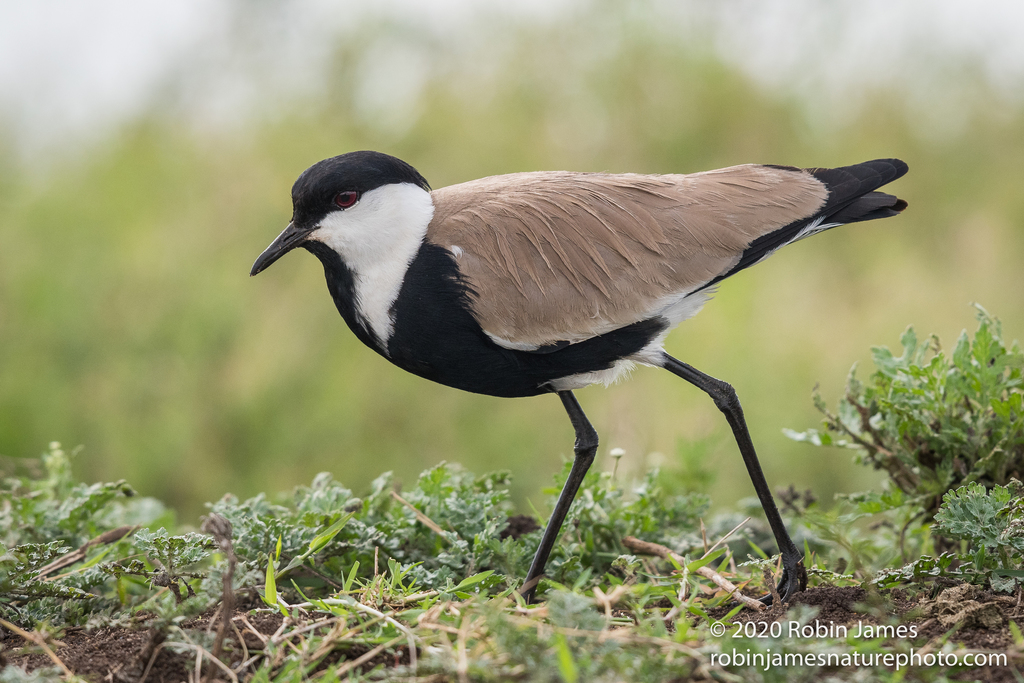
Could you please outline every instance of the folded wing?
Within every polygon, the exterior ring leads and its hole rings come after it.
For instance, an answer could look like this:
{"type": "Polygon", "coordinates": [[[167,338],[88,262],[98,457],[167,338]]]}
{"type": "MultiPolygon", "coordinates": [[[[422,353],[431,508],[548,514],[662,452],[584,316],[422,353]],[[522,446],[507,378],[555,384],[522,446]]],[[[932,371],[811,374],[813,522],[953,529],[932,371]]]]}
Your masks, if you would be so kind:
{"type": "MultiPolygon", "coordinates": [[[[825,171],[754,165],[746,165],[687,175],[600,174],[559,172],[525,173],[490,177],[433,191],[435,211],[426,239],[451,251],[473,292],[473,312],[484,331],[502,346],[526,350],[558,344],[578,342],[652,317],[664,316],[673,324],[696,312],[705,297],[701,289],[751,263],[741,263],[752,244],[765,254],[804,235],[799,233],[830,207],[840,212],[851,202],[839,202],[828,178],[815,177],[825,171]],[[688,308],[687,297],[701,300],[688,308]]],[[[881,179],[847,191],[851,201],[884,183],[881,179]]],[[[847,169],[830,169],[828,173],[841,174],[847,169]]],[[[838,178],[852,188],[846,174],[838,178]]]]}

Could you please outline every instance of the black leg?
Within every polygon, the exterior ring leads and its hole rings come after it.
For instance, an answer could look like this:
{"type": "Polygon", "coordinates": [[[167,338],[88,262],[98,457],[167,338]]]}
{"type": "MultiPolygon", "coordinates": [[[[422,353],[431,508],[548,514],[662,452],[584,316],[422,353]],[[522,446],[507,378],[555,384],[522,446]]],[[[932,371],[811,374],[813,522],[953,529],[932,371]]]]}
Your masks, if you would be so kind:
{"type": "MultiPolygon", "coordinates": [[[[789,536],[762,471],[744,419],[739,400],[732,386],[727,383],[700,372],[691,366],[663,353],[663,367],[704,391],[714,400],[715,404],[724,414],[732,430],[752,483],[761,503],[780,550],[783,562],[783,574],[778,587],[782,602],[786,602],[791,595],[806,588],[807,579],[802,556],[789,536]]],[[[772,600],[770,594],[761,600],[769,605],[772,600]]]]}
{"type": "Polygon", "coordinates": [[[584,414],[577,400],[570,390],[558,392],[575,430],[574,461],[568,478],[560,494],[536,553],[521,593],[528,604],[532,600],[538,580],[543,574],[546,563],[559,534],[566,515],[586,474],[594,460],[598,444],[598,435],[584,414]]]}

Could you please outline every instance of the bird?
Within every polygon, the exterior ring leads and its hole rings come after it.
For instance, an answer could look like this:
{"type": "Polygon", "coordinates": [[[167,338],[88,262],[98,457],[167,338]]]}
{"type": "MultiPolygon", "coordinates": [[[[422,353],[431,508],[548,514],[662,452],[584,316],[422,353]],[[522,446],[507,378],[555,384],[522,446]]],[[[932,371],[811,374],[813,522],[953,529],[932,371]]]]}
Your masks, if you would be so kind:
{"type": "Polygon", "coordinates": [[[293,212],[290,223],[257,258],[249,274],[254,277],[297,246],[313,254],[322,263],[328,289],[341,316],[358,339],[396,366],[428,380],[468,392],[501,397],[524,397],[555,393],[561,401],[575,432],[573,463],[519,592],[530,603],[569,509],[598,449],[598,435],[572,392],[594,383],[610,384],[637,364],[663,368],[707,393],[726,418],[779,549],[783,570],[777,588],[782,603],[807,586],[803,557],[789,535],[764,476],[734,387],[669,355],[662,346],[670,330],[702,309],[719,283],[794,242],[844,224],[891,217],[905,210],[907,202],[877,189],[905,175],[909,166],[899,159],[879,159],[840,168],[813,168],[752,164],[686,174],[597,173],[558,171],[513,173],[482,178],[433,190],[413,165],[377,151],[354,151],[319,161],[302,172],[291,189],[293,212]]]}

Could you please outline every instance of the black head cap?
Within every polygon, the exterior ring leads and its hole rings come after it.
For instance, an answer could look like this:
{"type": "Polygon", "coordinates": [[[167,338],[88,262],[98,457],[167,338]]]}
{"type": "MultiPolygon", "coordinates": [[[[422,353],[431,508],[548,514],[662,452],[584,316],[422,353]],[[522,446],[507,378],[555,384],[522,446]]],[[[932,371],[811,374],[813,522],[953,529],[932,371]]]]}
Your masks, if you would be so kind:
{"type": "Polygon", "coordinates": [[[361,194],[385,185],[403,183],[411,183],[429,192],[429,184],[411,165],[395,157],[374,151],[356,151],[323,160],[306,169],[295,182],[292,189],[292,195],[294,214],[293,221],[300,223],[319,220],[325,214],[336,209],[334,198],[338,193],[351,191],[361,194]]]}

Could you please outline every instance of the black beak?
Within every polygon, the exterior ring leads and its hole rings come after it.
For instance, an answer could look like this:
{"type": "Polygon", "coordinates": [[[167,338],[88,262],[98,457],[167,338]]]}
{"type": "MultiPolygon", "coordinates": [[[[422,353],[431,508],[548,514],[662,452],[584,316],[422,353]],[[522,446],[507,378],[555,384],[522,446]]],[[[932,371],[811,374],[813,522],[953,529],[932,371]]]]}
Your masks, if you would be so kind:
{"type": "Polygon", "coordinates": [[[288,252],[300,244],[308,234],[308,230],[296,227],[294,223],[290,223],[285,229],[256,260],[249,275],[254,276],[263,271],[288,252]]]}

